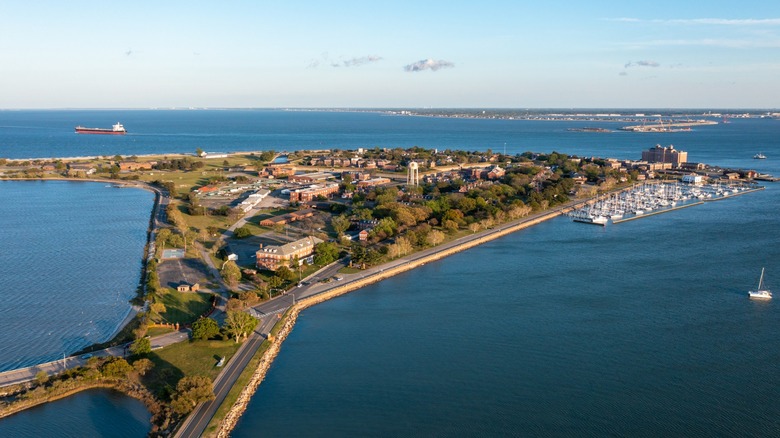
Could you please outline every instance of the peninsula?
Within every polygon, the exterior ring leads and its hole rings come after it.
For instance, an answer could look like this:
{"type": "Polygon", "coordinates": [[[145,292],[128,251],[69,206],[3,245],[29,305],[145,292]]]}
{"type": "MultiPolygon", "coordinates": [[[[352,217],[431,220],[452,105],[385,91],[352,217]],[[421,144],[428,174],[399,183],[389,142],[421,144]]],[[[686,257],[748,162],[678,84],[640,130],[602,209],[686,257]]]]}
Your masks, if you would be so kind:
{"type": "Polygon", "coordinates": [[[694,173],[709,180],[751,179],[755,172],[673,164],[527,152],[516,155],[448,150],[372,149],[226,154],[198,150],[191,155],[35,160],[0,160],[0,177],[11,179],[60,179],[109,181],[117,187],[153,188],[158,196],[151,220],[144,275],[137,302],[142,309],[115,339],[48,367],[44,364],[19,371],[16,381],[3,372],[0,378],[7,385],[0,417],[89,387],[112,386],[144,400],[154,415],[152,435],[225,436],[240,415],[303,308],[557,216],[605,193],[651,178],[678,179],[694,173]]]}

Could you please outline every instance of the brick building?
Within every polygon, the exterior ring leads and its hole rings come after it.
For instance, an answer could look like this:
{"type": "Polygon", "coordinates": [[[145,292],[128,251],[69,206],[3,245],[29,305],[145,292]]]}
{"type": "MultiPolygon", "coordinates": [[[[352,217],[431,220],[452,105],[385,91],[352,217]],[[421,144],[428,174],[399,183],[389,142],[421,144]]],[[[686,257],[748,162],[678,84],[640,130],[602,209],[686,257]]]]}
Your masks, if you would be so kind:
{"type": "Polygon", "coordinates": [[[329,197],[339,191],[339,184],[332,183],[328,184],[314,185],[309,187],[290,191],[290,202],[309,202],[320,196],[329,197]]]}

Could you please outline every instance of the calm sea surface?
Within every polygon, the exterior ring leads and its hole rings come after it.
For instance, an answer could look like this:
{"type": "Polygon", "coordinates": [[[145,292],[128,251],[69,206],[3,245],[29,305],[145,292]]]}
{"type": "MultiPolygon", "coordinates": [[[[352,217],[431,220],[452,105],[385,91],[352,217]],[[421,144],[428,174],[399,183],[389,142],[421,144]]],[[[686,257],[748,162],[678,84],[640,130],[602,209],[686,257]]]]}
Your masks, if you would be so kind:
{"type": "Polygon", "coordinates": [[[113,188],[102,183],[52,181],[0,181],[0,258],[0,333],[0,370],[8,370],[59,359],[93,343],[106,341],[130,310],[128,300],[135,296],[139,281],[146,235],[154,194],[142,190],[113,188]]]}
{"type": "MultiPolygon", "coordinates": [[[[768,183],[765,191],[604,228],[556,219],[309,309],[301,318],[238,426],[234,436],[395,436],[401,435],[780,436],[779,304],[748,301],[745,292],[756,284],[761,267],[766,266],[768,286],[780,289],[780,223],[777,219],[780,185],[768,183]]],[[[652,134],[567,132],[581,123],[413,118],[374,114],[265,111],[0,111],[0,157],[33,157],[191,152],[198,147],[211,151],[412,146],[502,151],[551,151],[621,158],[638,158],[641,151],[658,143],[689,151],[689,160],[725,166],[752,168],[780,175],[780,120],[738,120],[685,133],[652,134]],[[125,137],[76,136],[73,125],[109,126],[119,120],[132,132],[125,137]],[[768,160],[751,160],[756,152],[766,153],[768,160]]],[[[106,300],[125,304],[136,286],[151,195],[96,184],[48,183],[0,183],[1,215],[4,244],[0,269],[31,246],[47,257],[19,268],[31,274],[19,281],[17,271],[0,275],[0,281],[18,281],[1,289],[21,312],[5,319],[15,330],[55,331],[50,357],[76,334],[62,336],[46,311],[25,305],[27,279],[53,278],[57,290],[47,296],[64,296],[70,304],[84,298],[84,286],[71,286],[67,272],[81,278],[101,271],[102,279],[85,282],[101,284],[128,272],[127,296],[116,298],[118,287],[103,288],[106,300]],[[38,222],[39,209],[55,209],[72,204],[104,214],[128,213],[122,221],[138,220],[137,237],[124,236],[127,243],[90,244],[81,236],[69,245],[36,244],[33,239],[64,222],[65,213],[38,222]],[[108,256],[60,270],[57,265],[82,258],[71,251],[98,252],[137,245],[125,258],[132,266],[114,271],[92,267],[92,263],[109,263],[108,256]],[[102,207],[115,196],[139,196],[122,212],[108,212],[102,207]],[[38,208],[28,207],[29,199],[45,199],[38,208]]],[[[117,416],[97,405],[89,411],[92,416],[117,416]]],[[[101,239],[118,231],[97,230],[101,239]]],[[[121,309],[111,320],[121,321],[121,309]]]]}
{"type": "Polygon", "coordinates": [[[0,435],[7,437],[59,437],[64,438],[103,437],[145,437],[150,428],[151,415],[140,401],[117,392],[108,390],[90,390],[73,395],[73,396],[27,410],[0,421],[0,435]]]}

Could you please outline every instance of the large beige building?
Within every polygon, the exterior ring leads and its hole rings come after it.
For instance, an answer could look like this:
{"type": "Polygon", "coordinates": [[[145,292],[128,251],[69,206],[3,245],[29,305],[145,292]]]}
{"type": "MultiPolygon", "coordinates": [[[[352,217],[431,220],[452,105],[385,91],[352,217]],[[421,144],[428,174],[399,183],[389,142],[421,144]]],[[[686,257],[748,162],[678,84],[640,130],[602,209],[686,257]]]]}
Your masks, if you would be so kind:
{"type": "Polygon", "coordinates": [[[672,144],[668,147],[663,147],[657,144],[656,146],[647,150],[642,152],[642,161],[645,161],[649,163],[671,163],[673,167],[680,167],[682,163],[687,163],[687,152],[676,150],[672,144]]]}
{"type": "Polygon", "coordinates": [[[311,257],[314,252],[314,248],[316,244],[323,242],[321,239],[310,236],[282,245],[271,245],[263,247],[262,244],[256,254],[256,266],[260,269],[275,270],[280,266],[287,264],[295,258],[301,263],[305,260],[310,263],[312,263],[311,257]]]}

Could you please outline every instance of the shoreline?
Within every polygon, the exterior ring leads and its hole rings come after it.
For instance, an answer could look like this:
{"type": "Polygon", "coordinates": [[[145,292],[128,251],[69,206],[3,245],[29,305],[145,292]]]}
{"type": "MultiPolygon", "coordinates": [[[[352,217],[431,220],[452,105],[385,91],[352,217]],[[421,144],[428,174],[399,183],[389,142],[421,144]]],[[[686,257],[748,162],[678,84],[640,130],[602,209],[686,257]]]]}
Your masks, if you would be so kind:
{"type": "Polygon", "coordinates": [[[261,384],[272,364],[281,350],[283,342],[292,331],[301,311],[318,304],[361,289],[366,286],[373,284],[417,268],[429,262],[436,261],[538,224],[562,215],[565,209],[570,207],[560,206],[553,211],[536,217],[519,219],[487,231],[464,242],[451,241],[451,246],[433,251],[427,254],[414,254],[388,262],[385,266],[401,260],[401,263],[388,268],[376,267],[373,273],[301,300],[287,310],[277,325],[282,324],[276,336],[269,336],[271,344],[262,355],[260,361],[249,382],[242,390],[237,400],[220,423],[216,436],[220,438],[226,438],[234,428],[244,412],[249,402],[261,384]]]}

